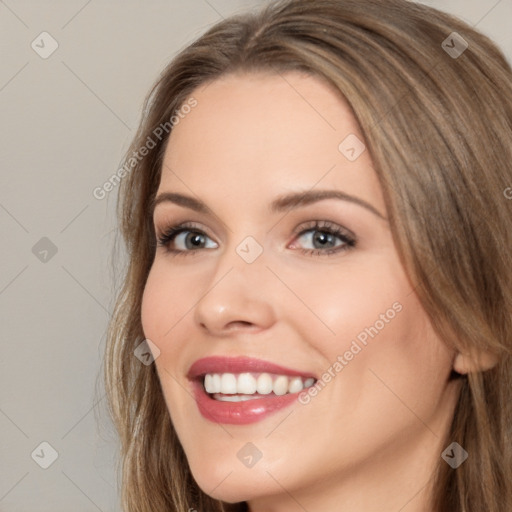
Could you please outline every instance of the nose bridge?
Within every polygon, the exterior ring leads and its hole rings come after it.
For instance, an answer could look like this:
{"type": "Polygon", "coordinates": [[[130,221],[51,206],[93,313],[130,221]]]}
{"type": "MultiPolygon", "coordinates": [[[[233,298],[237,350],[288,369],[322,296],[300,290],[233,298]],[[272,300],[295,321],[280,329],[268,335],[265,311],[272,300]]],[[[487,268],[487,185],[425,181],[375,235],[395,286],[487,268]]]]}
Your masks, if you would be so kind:
{"type": "Polygon", "coordinates": [[[272,291],[268,288],[272,285],[269,280],[271,274],[266,267],[266,260],[262,245],[252,237],[247,237],[237,244],[230,244],[223,253],[219,255],[218,260],[207,287],[195,307],[195,320],[198,324],[209,331],[218,335],[230,329],[235,325],[249,325],[263,327],[271,325],[275,318],[275,307],[272,301],[272,291]]]}
{"type": "Polygon", "coordinates": [[[231,234],[232,240],[226,245],[225,250],[220,253],[212,281],[212,285],[217,282],[219,285],[224,278],[228,278],[232,281],[230,285],[234,286],[239,293],[248,294],[259,284],[262,284],[267,280],[269,271],[266,267],[267,259],[267,255],[264,250],[263,243],[257,240],[254,236],[248,235],[242,238],[234,233],[231,234]]]}

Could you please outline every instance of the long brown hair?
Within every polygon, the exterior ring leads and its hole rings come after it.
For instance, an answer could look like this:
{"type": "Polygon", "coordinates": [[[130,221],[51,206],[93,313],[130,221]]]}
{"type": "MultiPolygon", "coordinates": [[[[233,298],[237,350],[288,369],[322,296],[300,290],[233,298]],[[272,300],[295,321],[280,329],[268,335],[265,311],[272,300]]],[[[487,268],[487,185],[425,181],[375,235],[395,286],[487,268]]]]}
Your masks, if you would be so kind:
{"type": "Polygon", "coordinates": [[[431,506],[437,512],[510,512],[512,508],[512,262],[512,202],[504,191],[512,185],[512,71],[499,49],[486,37],[458,19],[432,8],[404,0],[288,0],[271,2],[257,12],[222,20],[177,56],[163,72],[145,102],[143,118],[126,157],[119,190],[118,215],[128,261],[108,333],[104,370],[110,410],[121,439],[122,499],[125,512],[246,510],[246,504],[228,505],[205,495],[194,481],[169,416],[154,365],[145,366],[134,355],[134,350],[145,337],[141,325],[141,298],[155,252],[155,239],[149,208],[159,184],[163,154],[173,125],[180,120],[180,110],[192,96],[196,87],[233,71],[282,73],[295,70],[321,77],[337,88],[350,105],[364,135],[385,199],[391,229],[402,263],[428,316],[444,341],[458,351],[489,350],[500,356],[495,368],[462,376],[461,394],[445,444],[456,441],[470,454],[467,460],[455,470],[439,458],[431,506]],[[143,158],[130,160],[151,139],[154,145],[143,158]]]}

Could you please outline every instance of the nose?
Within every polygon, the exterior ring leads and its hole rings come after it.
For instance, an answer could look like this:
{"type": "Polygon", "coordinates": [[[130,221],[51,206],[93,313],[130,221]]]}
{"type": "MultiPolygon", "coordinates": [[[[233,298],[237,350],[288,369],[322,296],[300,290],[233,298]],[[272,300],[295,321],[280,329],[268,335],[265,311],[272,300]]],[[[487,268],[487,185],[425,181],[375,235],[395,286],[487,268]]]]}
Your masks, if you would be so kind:
{"type": "Polygon", "coordinates": [[[219,265],[215,274],[204,291],[202,296],[196,305],[194,313],[194,320],[200,329],[215,337],[225,337],[241,331],[256,332],[267,329],[272,326],[276,319],[275,310],[270,297],[275,296],[271,290],[273,274],[260,262],[247,263],[230,260],[232,264],[228,267],[219,265]]]}

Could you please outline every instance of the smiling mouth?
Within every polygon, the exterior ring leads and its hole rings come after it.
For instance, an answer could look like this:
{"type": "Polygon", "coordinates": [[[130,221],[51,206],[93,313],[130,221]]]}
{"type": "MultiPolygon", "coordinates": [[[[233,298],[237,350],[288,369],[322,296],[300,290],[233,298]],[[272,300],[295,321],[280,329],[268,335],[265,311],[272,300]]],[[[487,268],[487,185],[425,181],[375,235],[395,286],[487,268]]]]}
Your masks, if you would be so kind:
{"type": "Polygon", "coordinates": [[[199,412],[206,420],[217,423],[241,425],[246,425],[260,421],[277,412],[298,403],[300,393],[317,383],[317,377],[309,371],[289,368],[265,360],[243,356],[211,356],[196,360],[188,370],[187,377],[191,383],[193,393],[199,412]]]}
{"type": "Polygon", "coordinates": [[[259,399],[298,393],[305,389],[315,385],[315,379],[311,377],[292,376],[268,373],[264,373],[244,372],[245,373],[208,373],[201,377],[201,382],[206,393],[215,400],[222,401],[236,402],[259,399]]]}

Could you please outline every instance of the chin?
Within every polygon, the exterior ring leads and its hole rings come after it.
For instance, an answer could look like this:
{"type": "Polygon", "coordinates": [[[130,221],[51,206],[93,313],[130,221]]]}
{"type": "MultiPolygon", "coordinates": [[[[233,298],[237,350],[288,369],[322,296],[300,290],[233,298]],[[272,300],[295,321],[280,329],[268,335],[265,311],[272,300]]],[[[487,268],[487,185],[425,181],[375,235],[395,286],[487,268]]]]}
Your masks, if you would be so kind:
{"type": "Polygon", "coordinates": [[[236,470],[226,464],[218,466],[212,469],[213,465],[205,466],[198,468],[191,467],[193,476],[201,490],[212,498],[229,503],[236,503],[250,500],[263,496],[270,491],[271,481],[264,485],[265,477],[261,474],[261,470],[255,474],[254,469],[246,469],[236,470]]]}

